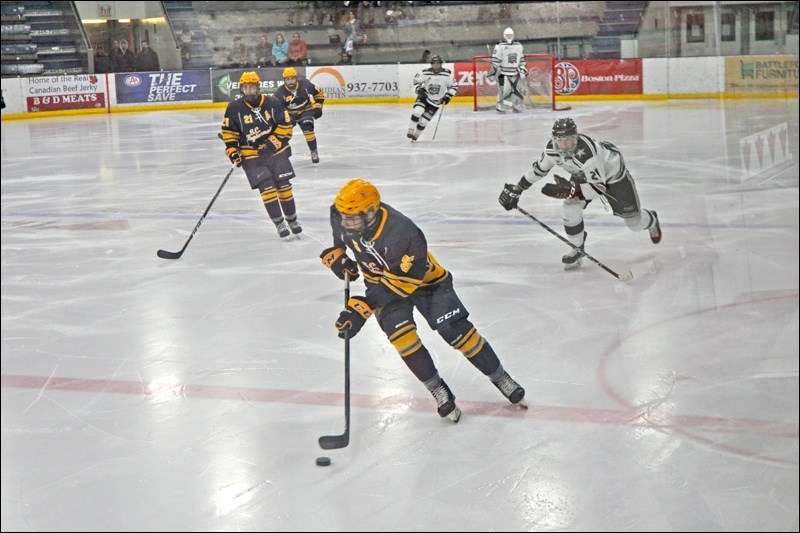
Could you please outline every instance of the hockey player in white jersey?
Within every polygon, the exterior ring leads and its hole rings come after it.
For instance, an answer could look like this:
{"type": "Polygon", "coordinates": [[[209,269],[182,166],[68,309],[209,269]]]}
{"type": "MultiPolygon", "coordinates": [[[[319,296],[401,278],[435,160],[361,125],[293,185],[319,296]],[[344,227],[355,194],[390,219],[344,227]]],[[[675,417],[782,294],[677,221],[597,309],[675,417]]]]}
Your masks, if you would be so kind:
{"type": "Polygon", "coordinates": [[[417,140],[422,132],[442,106],[447,105],[456,94],[458,86],[451,70],[442,67],[443,61],[441,56],[435,54],[431,59],[431,66],[415,75],[413,83],[417,97],[413,107],[407,137],[413,141],[417,140]]]}
{"type": "Polygon", "coordinates": [[[497,112],[506,113],[511,110],[522,113],[524,100],[527,89],[526,79],[528,73],[522,44],[514,39],[514,31],[511,27],[504,29],[503,40],[495,46],[488,75],[490,81],[496,79],[498,87],[497,106],[497,112]]]}
{"type": "Polygon", "coordinates": [[[587,234],[584,230],[583,211],[592,200],[599,198],[607,200],[615,216],[621,217],[632,231],[648,230],[652,243],[659,244],[662,235],[657,212],[641,208],[635,183],[618,148],[609,142],[597,140],[578,132],[575,122],[570,117],[556,120],[552,129],[552,137],[541,156],[533,164],[517,184],[506,184],[499,198],[500,204],[507,210],[515,208],[523,191],[540,179],[548,175],[556,165],[571,175],[570,179],[555,176],[556,183],[546,183],[542,189],[542,194],[563,200],[563,220],[565,231],[570,241],[578,248],[563,256],[562,261],[565,271],[580,266],[587,234]]]}

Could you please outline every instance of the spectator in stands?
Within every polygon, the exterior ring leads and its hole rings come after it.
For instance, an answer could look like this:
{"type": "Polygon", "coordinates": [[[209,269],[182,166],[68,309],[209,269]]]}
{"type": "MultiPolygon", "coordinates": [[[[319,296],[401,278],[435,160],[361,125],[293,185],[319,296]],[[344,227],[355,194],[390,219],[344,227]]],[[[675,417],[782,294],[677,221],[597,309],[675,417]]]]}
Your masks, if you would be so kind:
{"type": "Polygon", "coordinates": [[[352,59],[350,55],[346,51],[342,50],[340,53],[340,57],[339,60],[334,64],[337,65],[352,65],[352,59]]]}
{"type": "Polygon", "coordinates": [[[291,11],[288,17],[288,23],[290,26],[301,25],[308,25],[304,22],[305,14],[308,10],[310,2],[306,1],[297,1],[295,10],[291,11]]]}
{"type": "Polygon", "coordinates": [[[111,50],[109,56],[114,66],[112,71],[122,71],[117,67],[123,60],[119,42],[117,39],[113,39],[111,45],[111,50]]]}
{"type": "Polygon", "coordinates": [[[94,73],[100,74],[101,73],[114,73],[114,64],[105,49],[104,44],[98,44],[96,48],[94,60],[94,73]]]}
{"type": "Polygon", "coordinates": [[[411,20],[415,19],[415,13],[414,6],[416,2],[412,0],[407,1],[398,3],[404,5],[402,10],[405,18],[411,20]]]}
{"type": "Polygon", "coordinates": [[[148,41],[141,41],[141,50],[137,55],[135,61],[136,71],[141,72],[160,71],[160,62],[157,54],[149,45],[148,41]]]}
{"type": "Polygon", "coordinates": [[[307,58],[308,48],[306,42],[302,40],[299,33],[295,32],[291,41],[288,46],[288,52],[289,64],[294,65],[305,65],[308,63],[307,58]]]}
{"type": "Polygon", "coordinates": [[[261,35],[259,43],[255,47],[255,55],[256,65],[260,67],[267,66],[270,62],[270,58],[272,55],[272,44],[268,42],[268,38],[266,34],[261,35]]]}
{"type": "Polygon", "coordinates": [[[399,3],[392,3],[386,12],[385,17],[385,22],[389,24],[397,24],[399,20],[400,20],[406,17],[400,7],[399,3]]]}
{"type": "Polygon", "coordinates": [[[277,58],[279,65],[285,65],[288,61],[288,42],[286,42],[284,37],[282,33],[278,33],[276,36],[276,42],[272,46],[272,54],[277,58]]]}
{"type": "Polygon", "coordinates": [[[233,39],[233,45],[227,59],[229,64],[229,68],[246,68],[250,66],[250,62],[249,51],[247,47],[240,36],[235,36],[233,39]]]}
{"type": "Polygon", "coordinates": [[[366,26],[372,26],[375,22],[375,8],[380,5],[380,1],[359,1],[357,8],[357,18],[362,21],[362,24],[366,26]]]}
{"type": "Polygon", "coordinates": [[[354,11],[348,11],[348,20],[344,25],[345,43],[343,48],[352,58],[358,46],[367,42],[367,36],[364,32],[360,20],[357,19],[354,11]]]}
{"type": "Polygon", "coordinates": [[[2,90],[0,90],[0,109],[4,109],[6,106],[6,102],[5,104],[3,93],[2,95],[2,90]]]}
{"type": "Polygon", "coordinates": [[[430,50],[427,50],[427,49],[423,51],[420,61],[421,63],[430,64],[431,54],[430,50]]]}
{"type": "Polygon", "coordinates": [[[119,54],[117,58],[114,62],[115,64],[115,72],[133,72],[135,69],[135,53],[129,48],[127,39],[121,39],[119,42],[119,54]]]}
{"type": "Polygon", "coordinates": [[[192,53],[192,33],[188,26],[184,25],[181,32],[180,37],[180,42],[182,58],[184,62],[190,62],[192,53]]]}
{"type": "Polygon", "coordinates": [[[320,5],[323,2],[315,1],[309,1],[308,6],[310,21],[310,25],[322,25],[323,17],[323,12],[320,5]]]}

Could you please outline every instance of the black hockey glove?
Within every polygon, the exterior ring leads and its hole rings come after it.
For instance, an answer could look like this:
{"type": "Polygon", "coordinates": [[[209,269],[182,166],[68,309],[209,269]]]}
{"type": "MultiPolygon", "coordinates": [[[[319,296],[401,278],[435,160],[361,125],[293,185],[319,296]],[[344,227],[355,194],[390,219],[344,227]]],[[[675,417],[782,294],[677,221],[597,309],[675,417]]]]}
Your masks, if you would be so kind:
{"type": "Polygon", "coordinates": [[[448,94],[446,94],[442,99],[441,101],[442,105],[447,105],[450,103],[452,96],[448,94]]]}
{"type": "Polygon", "coordinates": [[[356,280],[359,276],[359,270],[356,262],[349,258],[344,249],[335,247],[331,247],[324,250],[320,255],[323,264],[332,270],[339,279],[344,280],[345,273],[349,273],[349,278],[351,281],[356,280]]]}
{"type": "Polygon", "coordinates": [[[323,113],[321,105],[317,106],[313,106],[313,117],[316,119],[322,118],[321,117],[323,113]]]}
{"type": "Polygon", "coordinates": [[[372,309],[364,297],[351,297],[348,302],[346,307],[341,313],[335,324],[340,338],[344,338],[345,331],[349,331],[349,338],[354,338],[366,322],[373,313],[372,309]]]}
{"type": "Polygon", "coordinates": [[[579,185],[576,181],[566,179],[559,176],[555,176],[556,184],[546,183],[542,189],[542,193],[548,196],[560,199],[578,198],[583,199],[583,195],[579,185]]]}
{"type": "Polygon", "coordinates": [[[427,90],[423,87],[425,86],[420,86],[417,90],[417,94],[420,99],[427,99],[428,95],[427,90]]]}
{"type": "Polygon", "coordinates": [[[235,148],[227,148],[226,152],[232,164],[240,168],[242,164],[242,158],[240,152],[235,148]]]}
{"type": "Polygon", "coordinates": [[[516,207],[523,190],[522,188],[515,184],[505,184],[504,188],[499,198],[499,202],[506,210],[510,210],[516,207]]]}

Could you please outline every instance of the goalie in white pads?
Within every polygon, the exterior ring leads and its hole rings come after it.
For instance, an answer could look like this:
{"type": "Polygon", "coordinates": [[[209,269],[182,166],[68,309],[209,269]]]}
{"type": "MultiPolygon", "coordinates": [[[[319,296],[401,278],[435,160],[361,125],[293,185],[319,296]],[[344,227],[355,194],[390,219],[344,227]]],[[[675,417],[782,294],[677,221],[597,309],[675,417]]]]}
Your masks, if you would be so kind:
{"type": "Polygon", "coordinates": [[[413,82],[417,98],[414,105],[407,135],[412,141],[416,141],[436,113],[443,106],[448,104],[457,92],[458,87],[452,72],[442,66],[443,61],[440,55],[433,55],[431,59],[431,66],[415,75],[413,82]]]}
{"type": "Polygon", "coordinates": [[[583,211],[592,200],[599,198],[607,200],[615,216],[621,217],[632,231],[648,230],[652,242],[657,245],[661,240],[662,235],[657,212],[641,208],[635,183],[626,166],[620,150],[610,142],[596,140],[586,135],[578,133],[576,123],[571,118],[557,119],[552,129],[552,138],[539,158],[516,184],[506,184],[499,198],[500,204],[507,210],[515,208],[523,191],[545,176],[557,165],[571,175],[570,180],[555,175],[556,184],[546,183],[542,189],[542,194],[563,200],[563,220],[565,231],[569,239],[577,247],[561,258],[565,271],[580,266],[587,234],[584,230],[583,211]]]}
{"type": "Polygon", "coordinates": [[[522,44],[514,39],[514,31],[511,27],[504,29],[503,40],[496,45],[492,56],[490,69],[487,76],[490,81],[497,80],[498,90],[496,109],[500,113],[506,113],[511,110],[515,112],[522,112],[525,95],[527,94],[527,85],[525,81],[528,73],[522,44]]]}

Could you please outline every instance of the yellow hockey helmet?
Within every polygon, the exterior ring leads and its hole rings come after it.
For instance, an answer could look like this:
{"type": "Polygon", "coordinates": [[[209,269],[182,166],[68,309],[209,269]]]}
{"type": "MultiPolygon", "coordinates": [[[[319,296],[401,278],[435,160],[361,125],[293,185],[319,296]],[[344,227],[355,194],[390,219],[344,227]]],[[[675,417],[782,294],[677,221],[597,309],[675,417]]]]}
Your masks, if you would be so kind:
{"type": "Polygon", "coordinates": [[[282,75],[283,78],[291,77],[295,77],[296,78],[298,74],[296,69],[291,66],[289,67],[284,68],[282,75]]]}
{"type": "Polygon", "coordinates": [[[250,84],[255,84],[260,85],[261,80],[258,74],[254,71],[247,71],[243,72],[239,79],[239,85],[250,84]]]}
{"type": "Polygon", "coordinates": [[[366,213],[373,209],[377,210],[380,204],[380,194],[375,186],[367,181],[362,179],[354,179],[350,181],[340,190],[335,199],[335,207],[341,214],[348,215],[357,215],[361,213],[366,213]]]}

